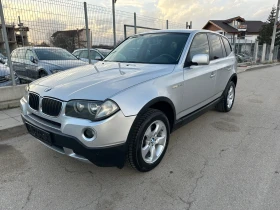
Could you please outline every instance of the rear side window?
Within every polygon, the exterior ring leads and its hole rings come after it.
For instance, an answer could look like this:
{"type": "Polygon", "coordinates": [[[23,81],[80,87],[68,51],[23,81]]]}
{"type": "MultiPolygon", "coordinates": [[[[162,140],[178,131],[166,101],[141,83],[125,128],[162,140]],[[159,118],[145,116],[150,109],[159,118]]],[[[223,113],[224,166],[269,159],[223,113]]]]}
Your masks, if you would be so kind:
{"type": "Polygon", "coordinates": [[[192,43],[187,57],[186,64],[185,66],[191,66],[192,64],[192,62],[191,62],[194,55],[201,54],[205,54],[209,55],[209,46],[208,39],[206,33],[200,33],[195,36],[192,43]]]}
{"type": "Polygon", "coordinates": [[[25,49],[19,49],[17,54],[17,58],[21,59],[25,59],[25,55],[26,51],[25,49]]]}
{"type": "Polygon", "coordinates": [[[82,58],[88,59],[88,51],[87,50],[83,50],[80,55],[81,59],[82,58]]]}
{"type": "Polygon", "coordinates": [[[230,44],[229,45],[229,41],[225,38],[222,38],[226,51],[227,55],[228,55],[232,52],[232,48],[230,44]]]}
{"type": "Polygon", "coordinates": [[[75,56],[79,56],[79,55],[81,51],[77,51],[72,54],[75,56]]]}
{"type": "Polygon", "coordinates": [[[14,50],[11,54],[11,58],[17,58],[18,50],[14,50]]]}
{"type": "Polygon", "coordinates": [[[221,58],[223,58],[224,57],[222,47],[223,47],[221,42],[219,36],[214,34],[208,34],[209,38],[209,40],[211,48],[210,60],[215,60],[221,58]]]}

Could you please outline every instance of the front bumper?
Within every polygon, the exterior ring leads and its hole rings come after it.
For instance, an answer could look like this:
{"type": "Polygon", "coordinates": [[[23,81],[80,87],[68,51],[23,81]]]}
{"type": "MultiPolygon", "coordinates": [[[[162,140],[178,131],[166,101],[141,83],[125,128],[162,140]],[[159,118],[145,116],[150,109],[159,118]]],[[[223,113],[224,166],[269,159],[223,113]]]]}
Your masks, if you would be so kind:
{"type": "Polygon", "coordinates": [[[113,166],[122,167],[125,161],[126,147],[126,142],[130,129],[135,118],[135,116],[125,117],[121,111],[107,119],[101,121],[95,122],[88,120],[74,118],[65,116],[65,109],[66,103],[63,102],[62,110],[59,116],[54,118],[46,115],[40,111],[36,111],[30,108],[27,97],[23,97],[20,102],[22,111],[22,121],[49,133],[51,137],[52,145],[48,145],[43,142],[41,143],[58,152],[83,161],[89,161],[98,166],[113,166]],[[86,128],[89,128],[94,130],[96,134],[95,138],[91,140],[85,139],[83,133],[86,128]]]}

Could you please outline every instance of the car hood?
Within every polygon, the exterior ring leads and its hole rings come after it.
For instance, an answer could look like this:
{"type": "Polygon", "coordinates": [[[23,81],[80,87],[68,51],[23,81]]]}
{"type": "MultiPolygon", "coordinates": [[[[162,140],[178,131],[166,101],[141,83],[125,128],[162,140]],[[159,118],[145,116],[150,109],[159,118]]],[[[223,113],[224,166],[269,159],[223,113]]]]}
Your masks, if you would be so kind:
{"type": "Polygon", "coordinates": [[[39,65],[46,67],[46,66],[52,69],[66,70],[72,68],[78,67],[81,66],[86,65],[85,62],[78,60],[39,60],[40,64],[39,65]]]}
{"type": "Polygon", "coordinates": [[[30,90],[38,93],[42,96],[48,96],[60,99],[66,101],[74,99],[104,100],[111,97],[119,92],[136,85],[155,78],[171,73],[176,65],[139,64],[129,64],[110,62],[99,62],[95,65],[88,65],[76,68],[56,74],[37,80],[30,84],[30,90]]]}
{"type": "Polygon", "coordinates": [[[9,67],[4,65],[5,64],[0,64],[0,76],[3,76],[10,75],[10,71],[9,67]]]}

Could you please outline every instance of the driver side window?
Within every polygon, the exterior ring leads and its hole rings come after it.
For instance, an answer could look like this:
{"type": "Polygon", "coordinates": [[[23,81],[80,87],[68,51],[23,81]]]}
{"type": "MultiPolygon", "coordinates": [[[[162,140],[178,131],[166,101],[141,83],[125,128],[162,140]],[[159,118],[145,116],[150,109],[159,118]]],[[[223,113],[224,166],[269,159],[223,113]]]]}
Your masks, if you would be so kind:
{"type": "Polygon", "coordinates": [[[209,55],[209,44],[208,40],[207,35],[206,33],[199,33],[201,34],[197,34],[194,38],[189,51],[187,57],[185,64],[185,67],[188,67],[195,64],[192,63],[192,59],[194,55],[201,54],[205,54],[209,55]]]}
{"type": "Polygon", "coordinates": [[[30,50],[28,50],[26,51],[25,60],[30,60],[30,58],[31,56],[35,58],[33,52],[30,50]]]}

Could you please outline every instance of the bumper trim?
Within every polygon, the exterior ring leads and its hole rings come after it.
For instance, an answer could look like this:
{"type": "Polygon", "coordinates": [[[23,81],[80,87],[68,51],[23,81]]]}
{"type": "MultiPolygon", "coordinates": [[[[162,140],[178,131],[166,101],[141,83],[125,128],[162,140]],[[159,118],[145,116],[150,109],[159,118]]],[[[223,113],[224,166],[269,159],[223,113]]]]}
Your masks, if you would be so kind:
{"type": "Polygon", "coordinates": [[[108,167],[115,166],[121,168],[125,165],[127,147],[126,144],[111,147],[99,148],[90,148],[82,144],[79,140],[74,137],[66,135],[54,129],[45,127],[39,127],[35,125],[30,121],[22,114],[22,119],[25,124],[27,123],[44,130],[50,133],[53,145],[51,146],[41,141],[40,142],[49,148],[58,152],[79,160],[85,162],[91,162],[96,165],[102,167],[108,167]]]}

